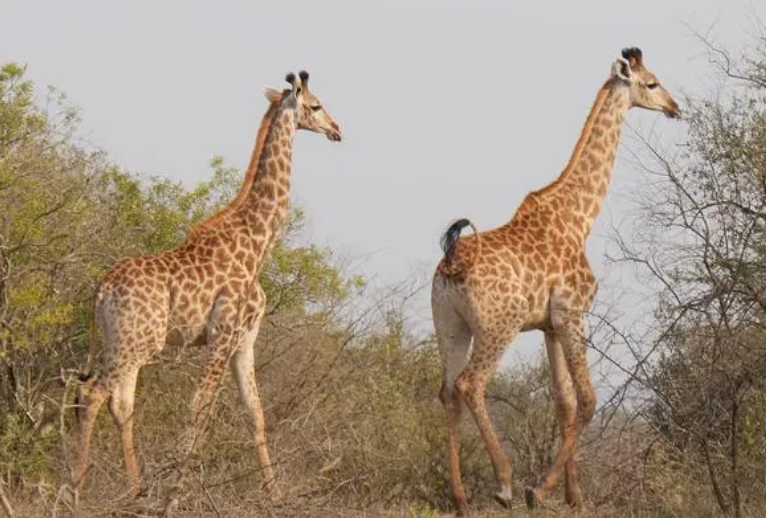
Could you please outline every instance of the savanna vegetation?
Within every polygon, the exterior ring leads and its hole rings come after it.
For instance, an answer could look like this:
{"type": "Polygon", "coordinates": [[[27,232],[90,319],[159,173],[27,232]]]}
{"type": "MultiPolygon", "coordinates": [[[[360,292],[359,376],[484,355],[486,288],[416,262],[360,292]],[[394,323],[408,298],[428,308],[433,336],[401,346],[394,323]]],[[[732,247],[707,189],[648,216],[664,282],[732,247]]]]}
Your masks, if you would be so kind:
{"type": "MultiPolygon", "coordinates": [[[[766,38],[737,59],[710,46],[711,62],[726,89],[717,97],[685,99],[688,138],[682,150],[664,150],[647,139],[642,167],[650,177],[634,234],[619,236],[616,260],[630,263],[659,292],[649,331],[637,337],[594,317],[592,346],[622,379],[612,393],[600,394],[601,406],[579,449],[580,477],[588,503],[583,515],[619,517],[753,517],[766,515],[766,128],[766,38]]],[[[87,357],[92,299],[98,280],[117,258],[167,249],[180,242],[191,228],[234,195],[242,175],[219,158],[212,160],[210,180],[189,188],[165,179],[138,177],[78,137],[79,114],[60,92],[31,84],[20,65],[9,63],[0,68],[0,500],[8,516],[149,516],[162,500],[161,465],[174,446],[202,358],[200,350],[167,351],[141,374],[136,407],[138,449],[148,490],[138,503],[128,496],[119,441],[107,412],[102,412],[94,439],[93,464],[78,510],[73,509],[69,473],[75,425],[73,393],[78,371],[87,357]]],[[[178,509],[183,516],[439,516],[450,511],[445,460],[446,424],[438,398],[441,371],[433,338],[416,334],[408,322],[408,301],[424,284],[412,280],[383,291],[374,290],[331,250],[306,243],[300,234],[307,215],[294,207],[288,230],[274,251],[262,278],[270,303],[258,341],[257,370],[267,417],[269,444],[285,499],[273,507],[263,498],[251,440],[232,380],[226,382],[178,509]]],[[[487,393],[489,407],[514,466],[518,493],[551,463],[558,440],[546,362],[537,364],[511,367],[498,374],[487,393]]],[[[471,504],[478,515],[503,515],[490,500],[495,478],[476,428],[466,419],[463,444],[463,470],[471,504]]],[[[558,496],[542,515],[570,516],[558,496]]]]}

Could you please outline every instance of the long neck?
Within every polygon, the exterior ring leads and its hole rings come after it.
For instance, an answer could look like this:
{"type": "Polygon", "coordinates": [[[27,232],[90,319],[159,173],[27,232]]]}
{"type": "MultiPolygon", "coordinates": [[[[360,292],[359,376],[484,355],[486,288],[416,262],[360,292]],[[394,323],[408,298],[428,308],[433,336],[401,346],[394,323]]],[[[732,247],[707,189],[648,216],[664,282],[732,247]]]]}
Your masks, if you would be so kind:
{"type": "Polygon", "coordinates": [[[264,150],[265,142],[270,132],[275,116],[279,112],[281,97],[272,102],[264,115],[260,126],[256,136],[254,148],[242,185],[236,197],[228,204],[212,216],[197,226],[190,234],[187,241],[193,237],[218,224],[223,220],[235,212],[247,199],[256,176],[259,163],[264,150]]]}
{"type": "Polygon", "coordinates": [[[630,106],[628,87],[609,79],[604,85],[597,96],[572,156],[567,166],[552,186],[560,193],[566,193],[561,208],[570,212],[582,226],[583,237],[587,237],[590,232],[593,222],[599,214],[610,183],[617,148],[623,121],[630,106]]]}
{"type": "Polygon", "coordinates": [[[289,203],[293,142],[296,129],[295,106],[286,101],[280,105],[266,134],[262,151],[255,165],[255,174],[250,188],[241,203],[235,210],[234,215],[251,229],[251,235],[258,240],[265,239],[266,243],[270,243],[279,232],[287,216],[289,203]]]}

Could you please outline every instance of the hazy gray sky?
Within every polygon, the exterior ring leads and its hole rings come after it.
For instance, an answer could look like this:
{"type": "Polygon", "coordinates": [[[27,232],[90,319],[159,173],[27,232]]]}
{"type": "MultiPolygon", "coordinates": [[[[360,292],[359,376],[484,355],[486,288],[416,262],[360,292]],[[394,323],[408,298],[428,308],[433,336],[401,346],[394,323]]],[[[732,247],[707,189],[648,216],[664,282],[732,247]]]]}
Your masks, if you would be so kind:
{"type": "MultiPolygon", "coordinates": [[[[293,199],[307,208],[311,239],[363,259],[358,268],[381,283],[392,283],[416,271],[431,270],[439,258],[438,237],[452,219],[466,215],[482,230],[504,223],[527,192],[553,180],[567,161],[594,96],[622,46],[641,46],[645,62],[674,94],[706,92],[710,69],[691,28],[705,31],[712,25],[715,38],[735,50],[749,41],[756,7],[730,0],[558,1],[529,2],[448,0],[368,2],[350,1],[216,1],[47,2],[3,0],[0,10],[0,62],[15,61],[29,64],[29,77],[42,85],[56,85],[82,109],[85,137],[108,151],[112,159],[133,172],[182,179],[187,185],[211,175],[207,162],[216,154],[242,169],[247,165],[259,121],[267,105],[261,92],[264,83],[282,87],[285,72],[304,68],[311,73],[313,88],[343,128],[345,140],[337,145],[317,135],[300,134],[295,147],[293,199]]],[[[588,247],[593,266],[601,269],[606,232],[624,216],[636,174],[624,145],[618,156],[612,189],[588,247]]],[[[627,120],[632,129],[652,128],[669,145],[683,137],[683,125],[657,114],[633,111],[627,120]]],[[[528,348],[540,343],[538,334],[528,334],[521,340],[528,348]]]]}

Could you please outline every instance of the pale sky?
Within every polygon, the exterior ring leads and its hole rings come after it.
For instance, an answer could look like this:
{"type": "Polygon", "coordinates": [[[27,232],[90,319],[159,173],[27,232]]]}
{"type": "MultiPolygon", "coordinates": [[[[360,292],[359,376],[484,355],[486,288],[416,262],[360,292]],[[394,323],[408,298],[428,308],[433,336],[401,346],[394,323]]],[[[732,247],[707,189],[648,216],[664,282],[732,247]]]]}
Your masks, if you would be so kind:
{"type": "MultiPolygon", "coordinates": [[[[83,136],[108,152],[112,160],[136,174],[168,176],[190,185],[211,175],[208,162],[216,154],[243,170],[248,163],[258,125],[267,104],[261,92],[264,84],[282,87],[286,71],[309,70],[314,90],[343,129],[344,141],[337,145],[316,134],[299,134],[294,151],[293,199],[307,209],[310,239],[355,257],[359,271],[381,285],[396,282],[413,273],[431,271],[440,258],[438,238],[453,218],[468,217],[482,230],[505,223],[526,193],[554,179],[568,160],[592,101],[622,47],[642,47],[646,64],[680,100],[683,92],[697,94],[709,91],[710,67],[693,30],[706,31],[735,52],[751,41],[755,14],[764,15],[764,9],[733,0],[555,1],[528,2],[447,0],[367,2],[351,1],[154,1],[108,2],[75,0],[56,2],[2,0],[0,11],[0,62],[15,61],[28,64],[28,76],[40,85],[55,85],[83,110],[83,136]]],[[[631,211],[630,196],[640,172],[630,163],[628,145],[623,139],[609,196],[589,242],[589,258],[598,272],[603,269],[606,234],[631,211]]],[[[662,143],[671,146],[683,139],[684,125],[661,115],[633,110],[627,124],[636,131],[653,130],[662,143]]],[[[525,350],[538,351],[541,335],[527,332],[519,341],[525,350]]],[[[618,272],[608,282],[629,284],[635,280],[618,272]]],[[[429,318],[426,293],[423,318],[429,318]]]]}

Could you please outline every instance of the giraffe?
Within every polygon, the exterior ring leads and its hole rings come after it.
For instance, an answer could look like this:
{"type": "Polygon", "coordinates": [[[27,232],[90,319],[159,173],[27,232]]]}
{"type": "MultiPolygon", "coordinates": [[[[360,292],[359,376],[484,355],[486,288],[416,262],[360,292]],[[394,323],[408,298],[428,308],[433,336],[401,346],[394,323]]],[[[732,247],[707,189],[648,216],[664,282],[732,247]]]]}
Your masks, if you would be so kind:
{"type": "Polygon", "coordinates": [[[83,484],[88,466],[89,449],[96,417],[104,401],[109,398],[109,408],[121,437],[130,491],[136,497],[140,492],[140,474],[134,446],[133,427],[134,396],[140,368],[166,346],[205,346],[206,360],[191,403],[190,416],[177,450],[184,459],[193,453],[210,414],[224,373],[229,363],[248,415],[265,493],[273,498],[278,498],[274,474],[267,448],[264,417],[254,373],[254,346],[266,303],[265,294],[258,281],[258,275],[270,250],[279,236],[288,213],[293,140],[297,128],[323,134],[331,141],[341,141],[340,128],[308,86],[309,74],[302,70],[297,77],[291,72],[285,78],[291,87],[281,91],[268,86],[263,89],[269,104],[256,137],[255,148],[240,191],[232,202],[194,229],[178,248],[152,255],[128,258],[116,263],[103,278],[97,290],[94,306],[94,324],[101,332],[104,340],[101,369],[94,375],[93,369],[97,352],[93,331],[87,365],[81,377],[77,453],[73,469],[74,484],[78,489],[83,484]]]}
{"type": "Polygon", "coordinates": [[[508,223],[480,234],[468,219],[456,220],[442,236],[443,257],[434,273],[431,298],[435,331],[443,367],[443,383],[439,396],[448,416],[448,459],[452,497],[460,515],[468,511],[459,462],[459,424],[463,403],[468,407],[485,443],[500,488],[494,498],[503,506],[510,508],[512,468],[498,440],[485,407],[485,388],[507,347],[521,331],[543,330],[552,376],[556,413],[561,439],[557,454],[543,481],[525,492],[528,507],[539,506],[565,473],[565,499],[570,506],[581,506],[583,498],[577,479],[574,455],[580,435],[595,413],[596,398],[587,364],[583,317],[595,298],[597,283],[585,254],[585,243],[608,190],[622,123],[631,106],[662,112],[670,118],[680,118],[679,105],[644,65],[640,48],[624,48],[612,67],[611,74],[599,91],[568,164],[555,181],[527,195],[508,223]],[[461,229],[470,226],[474,234],[460,238],[461,229]]]}

